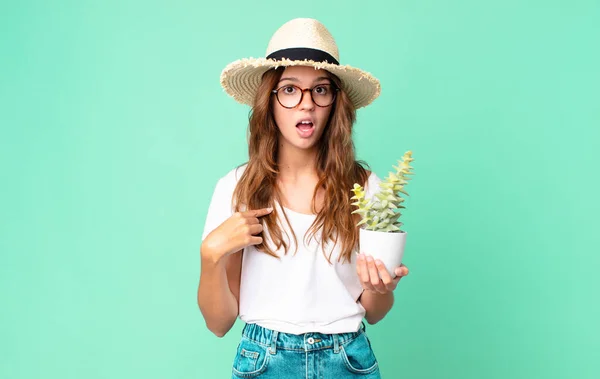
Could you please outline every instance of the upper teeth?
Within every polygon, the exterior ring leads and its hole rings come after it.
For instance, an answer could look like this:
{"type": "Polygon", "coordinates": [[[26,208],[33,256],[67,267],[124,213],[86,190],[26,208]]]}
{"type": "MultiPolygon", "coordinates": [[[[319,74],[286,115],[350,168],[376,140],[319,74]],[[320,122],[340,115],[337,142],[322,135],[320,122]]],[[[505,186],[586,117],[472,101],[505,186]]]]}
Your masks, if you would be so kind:
{"type": "Polygon", "coordinates": [[[301,121],[302,124],[311,124],[311,122],[309,121],[301,121]]]}

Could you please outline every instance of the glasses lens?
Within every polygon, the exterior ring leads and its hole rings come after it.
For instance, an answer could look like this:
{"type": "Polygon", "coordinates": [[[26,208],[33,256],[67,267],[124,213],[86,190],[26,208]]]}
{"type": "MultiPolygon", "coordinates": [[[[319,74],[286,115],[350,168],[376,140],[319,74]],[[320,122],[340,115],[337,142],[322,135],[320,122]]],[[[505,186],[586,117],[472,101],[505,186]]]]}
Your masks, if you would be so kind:
{"type": "Polygon", "coordinates": [[[280,88],[277,93],[278,99],[282,106],[290,108],[295,107],[299,103],[302,96],[302,91],[297,87],[292,85],[288,85],[280,88]]]}
{"type": "Polygon", "coordinates": [[[312,96],[313,100],[317,105],[322,107],[331,105],[334,99],[334,92],[332,86],[328,84],[326,85],[319,85],[312,89],[312,96]]]}

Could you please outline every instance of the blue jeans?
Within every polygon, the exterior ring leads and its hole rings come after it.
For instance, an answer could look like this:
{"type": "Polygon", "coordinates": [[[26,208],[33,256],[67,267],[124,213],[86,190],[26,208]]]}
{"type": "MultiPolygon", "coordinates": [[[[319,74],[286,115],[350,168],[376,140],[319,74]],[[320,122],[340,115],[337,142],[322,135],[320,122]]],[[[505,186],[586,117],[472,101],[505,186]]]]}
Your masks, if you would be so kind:
{"type": "Polygon", "coordinates": [[[335,334],[307,333],[299,335],[283,333],[264,328],[255,324],[246,324],[243,329],[241,341],[238,346],[232,369],[232,378],[289,379],[340,379],[349,378],[380,379],[380,373],[377,360],[374,354],[363,323],[358,332],[335,334]]]}

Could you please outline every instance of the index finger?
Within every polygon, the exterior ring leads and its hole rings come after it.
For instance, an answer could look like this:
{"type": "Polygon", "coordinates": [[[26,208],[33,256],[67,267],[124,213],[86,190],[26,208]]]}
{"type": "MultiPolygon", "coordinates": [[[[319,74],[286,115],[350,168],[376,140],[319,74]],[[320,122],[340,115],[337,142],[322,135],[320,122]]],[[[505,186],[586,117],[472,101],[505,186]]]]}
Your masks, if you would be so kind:
{"type": "Polygon", "coordinates": [[[272,212],[273,209],[270,207],[266,208],[265,208],[243,212],[244,216],[249,217],[256,217],[256,218],[264,216],[272,212]]]}

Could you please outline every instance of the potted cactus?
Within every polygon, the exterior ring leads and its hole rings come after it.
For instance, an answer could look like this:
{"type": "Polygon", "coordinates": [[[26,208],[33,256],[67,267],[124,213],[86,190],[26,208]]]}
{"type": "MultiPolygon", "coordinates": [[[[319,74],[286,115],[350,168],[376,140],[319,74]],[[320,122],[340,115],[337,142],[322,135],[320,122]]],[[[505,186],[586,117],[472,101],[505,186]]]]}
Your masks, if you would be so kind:
{"type": "Polygon", "coordinates": [[[399,209],[406,208],[400,204],[406,200],[401,197],[400,193],[408,195],[403,188],[411,178],[406,176],[415,174],[411,170],[410,162],[414,160],[411,151],[407,151],[397,165],[393,167],[397,172],[389,172],[389,176],[379,183],[380,189],[371,199],[365,198],[365,192],[362,186],[356,183],[351,191],[355,194],[351,199],[356,201],[352,204],[359,208],[351,213],[357,213],[361,216],[361,220],[356,226],[360,226],[359,235],[359,244],[360,252],[371,255],[376,259],[381,260],[392,277],[396,276],[394,271],[402,262],[407,233],[399,228],[404,224],[398,220],[401,215],[399,209]]]}

